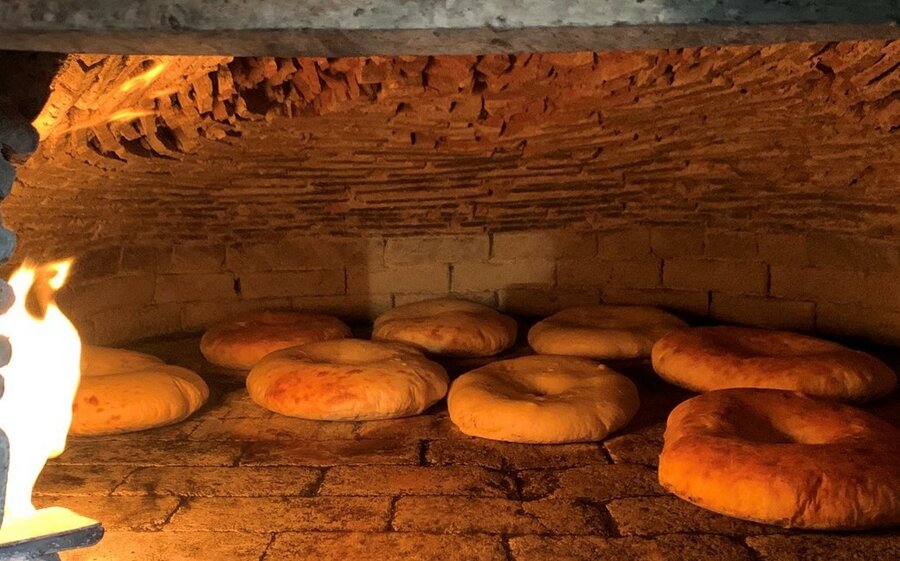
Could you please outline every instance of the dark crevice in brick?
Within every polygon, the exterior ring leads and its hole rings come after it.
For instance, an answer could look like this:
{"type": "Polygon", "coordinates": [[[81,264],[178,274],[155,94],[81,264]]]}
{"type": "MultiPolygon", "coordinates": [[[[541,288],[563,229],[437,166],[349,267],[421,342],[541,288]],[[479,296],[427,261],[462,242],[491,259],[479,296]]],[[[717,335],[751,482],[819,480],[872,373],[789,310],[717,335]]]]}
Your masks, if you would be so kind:
{"type": "Polygon", "coordinates": [[[264,561],[268,558],[268,554],[269,550],[273,544],[278,534],[276,533],[272,533],[269,539],[259,557],[257,561],[264,561]]]}
{"type": "Polygon", "coordinates": [[[190,498],[186,497],[178,497],[179,501],[175,508],[168,515],[163,521],[162,523],[158,525],[157,529],[161,529],[169,524],[177,513],[187,506],[190,502],[190,498]]]}
{"type": "Polygon", "coordinates": [[[318,496],[320,492],[326,476],[327,471],[331,468],[321,468],[318,474],[316,481],[310,486],[310,496],[318,496]]]}
{"type": "Polygon", "coordinates": [[[515,561],[515,557],[512,551],[511,546],[509,540],[509,535],[503,533],[500,537],[501,546],[503,549],[505,555],[506,561],[515,561]]]}
{"type": "Polygon", "coordinates": [[[419,465],[426,467],[430,465],[427,459],[427,455],[430,442],[426,440],[422,440],[419,444],[419,465]]]}
{"type": "MultiPolygon", "coordinates": [[[[127,482],[129,478],[142,469],[146,469],[142,465],[141,467],[137,467],[128,472],[124,478],[117,484],[112,489],[109,494],[110,496],[115,495],[119,488],[123,486],[127,482]]],[[[60,465],[67,465],[65,464],[57,464],[60,465]]]]}
{"type": "Polygon", "coordinates": [[[396,509],[397,501],[401,498],[396,496],[391,498],[385,531],[390,532],[397,531],[394,527],[394,521],[396,514],[396,509]]]}

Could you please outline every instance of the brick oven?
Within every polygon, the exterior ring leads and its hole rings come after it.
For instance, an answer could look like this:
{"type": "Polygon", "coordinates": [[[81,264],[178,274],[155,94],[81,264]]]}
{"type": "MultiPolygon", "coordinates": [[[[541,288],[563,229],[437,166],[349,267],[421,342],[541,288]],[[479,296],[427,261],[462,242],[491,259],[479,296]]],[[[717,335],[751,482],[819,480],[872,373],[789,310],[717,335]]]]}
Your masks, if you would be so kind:
{"type": "MultiPolygon", "coordinates": [[[[211,324],[254,309],[296,309],[332,312],[365,336],[375,315],[400,304],[446,295],[482,302],[517,317],[521,328],[566,306],[601,303],[658,305],[694,324],[742,324],[818,334],[876,354],[896,369],[900,361],[900,53],[896,2],[840,3],[817,12],[801,1],[698,13],[697,2],[613,2],[623,11],[609,20],[573,1],[560,19],[502,1],[475,11],[361,3],[355,11],[297,8],[284,1],[254,11],[227,1],[119,2],[120,7],[61,8],[35,0],[0,7],[0,159],[3,229],[0,244],[6,274],[25,258],[42,261],[75,256],[74,274],[58,300],[86,342],[137,349],[198,371],[211,386],[211,399],[194,417],[170,427],[124,435],[70,439],[66,452],[47,466],[36,489],[38,503],[64,505],[103,522],[107,535],[96,547],[65,554],[64,559],[154,560],[435,559],[522,561],[553,559],[888,559],[900,556],[897,530],[848,533],[791,531],[715,515],[666,494],[655,472],[666,416],[690,394],[658,380],[645,360],[618,364],[640,387],[642,407],[628,428],[600,443],[539,446],[478,440],[457,432],[441,403],[423,415],[390,421],[320,422],[277,416],[250,402],[240,378],[202,360],[198,335],[211,324]]],[[[897,395],[867,408],[900,426],[897,395]]],[[[453,376],[473,366],[458,360],[445,363],[453,376]]],[[[524,340],[510,354],[528,353],[524,340]]]]}

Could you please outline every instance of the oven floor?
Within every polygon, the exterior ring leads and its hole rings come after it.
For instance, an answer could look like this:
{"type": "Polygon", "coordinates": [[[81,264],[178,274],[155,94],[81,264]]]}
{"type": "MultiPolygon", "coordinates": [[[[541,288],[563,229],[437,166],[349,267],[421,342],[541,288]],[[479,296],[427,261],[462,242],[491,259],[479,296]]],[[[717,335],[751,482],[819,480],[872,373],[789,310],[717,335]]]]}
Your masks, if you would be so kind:
{"type": "MultiPolygon", "coordinates": [[[[640,412],[628,428],[601,444],[537,446],[502,443],[466,437],[453,428],[442,404],[422,417],[372,422],[315,422],[276,416],[258,407],[248,399],[240,378],[205,364],[197,349],[198,336],[179,336],[138,343],[132,347],[198,371],[211,384],[211,401],[192,419],[172,427],[119,436],[71,439],[67,451],[47,466],[36,488],[36,506],[61,505],[102,521],[108,533],[96,547],[62,554],[65,560],[145,561],[344,560],[366,559],[500,561],[636,559],[657,560],[884,560],[900,558],[900,530],[853,533],[799,532],[740,521],[701,510],[666,493],[656,482],[655,466],[667,412],[690,394],[659,381],[644,362],[613,365],[637,381],[643,398],[640,412]]],[[[869,408],[900,426],[900,397],[896,396],[869,408]]],[[[467,365],[451,364],[447,369],[458,372],[467,365]]]]}

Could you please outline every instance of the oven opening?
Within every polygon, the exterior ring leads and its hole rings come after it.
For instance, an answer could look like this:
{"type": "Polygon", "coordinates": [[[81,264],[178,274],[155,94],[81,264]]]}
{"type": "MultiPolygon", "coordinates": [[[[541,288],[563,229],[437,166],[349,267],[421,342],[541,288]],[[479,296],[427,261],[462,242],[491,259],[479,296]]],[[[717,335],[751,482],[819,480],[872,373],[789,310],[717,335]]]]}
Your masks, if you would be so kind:
{"type": "Polygon", "coordinates": [[[900,549],[900,402],[896,390],[900,337],[900,43],[891,3],[813,9],[796,4],[702,8],[675,1],[556,4],[554,13],[503,1],[491,6],[295,6],[186,1],[174,7],[123,0],[120,7],[28,1],[0,7],[0,273],[2,392],[0,396],[0,559],[209,560],[367,559],[532,561],[562,559],[890,559],[900,549]]]}

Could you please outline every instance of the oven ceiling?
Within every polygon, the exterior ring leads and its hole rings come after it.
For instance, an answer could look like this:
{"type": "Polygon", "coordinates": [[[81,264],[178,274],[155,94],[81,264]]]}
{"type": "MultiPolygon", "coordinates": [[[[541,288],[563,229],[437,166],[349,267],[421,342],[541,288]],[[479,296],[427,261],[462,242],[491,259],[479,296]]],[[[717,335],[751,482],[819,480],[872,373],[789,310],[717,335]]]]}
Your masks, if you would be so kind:
{"type": "Polygon", "coordinates": [[[363,0],[349,3],[342,0],[269,0],[262,2],[231,0],[23,0],[0,3],[0,49],[66,52],[88,52],[150,54],[206,54],[308,56],[348,56],[382,54],[473,54],[493,52],[547,52],[588,50],[654,48],[751,43],[900,38],[900,2],[896,0],[783,0],[778,2],[743,0],[474,0],[363,0]]]}

